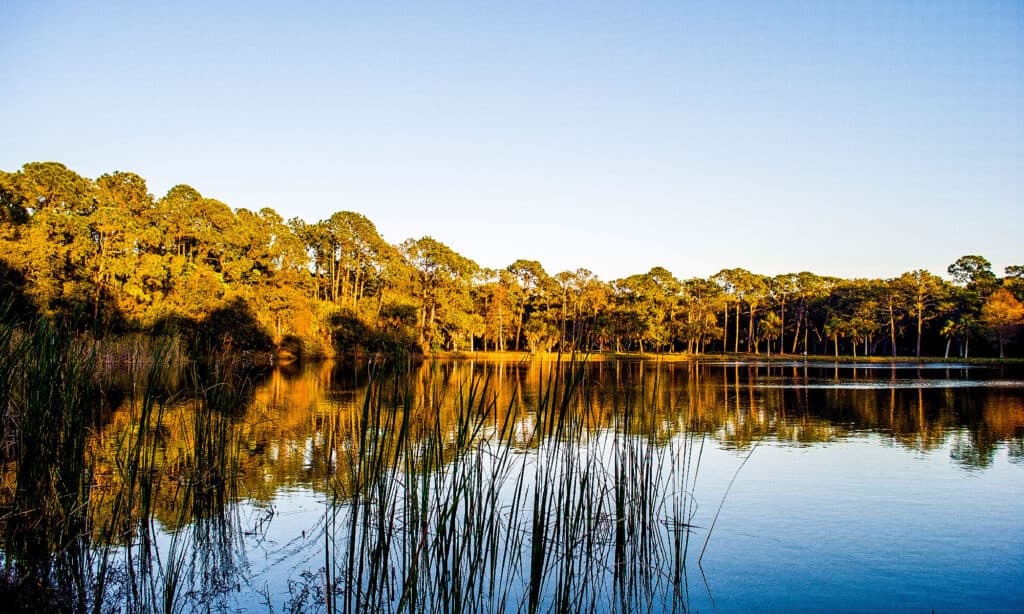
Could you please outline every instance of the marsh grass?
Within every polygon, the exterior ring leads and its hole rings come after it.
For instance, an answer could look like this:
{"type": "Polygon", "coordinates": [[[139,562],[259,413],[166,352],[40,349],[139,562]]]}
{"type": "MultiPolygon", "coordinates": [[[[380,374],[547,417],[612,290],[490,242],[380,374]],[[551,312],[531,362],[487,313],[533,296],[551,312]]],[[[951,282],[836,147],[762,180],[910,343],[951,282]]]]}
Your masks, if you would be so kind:
{"type": "Polygon", "coordinates": [[[95,365],[97,380],[110,381],[125,373],[144,374],[157,367],[165,373],[177,368],[185,367],[189,362],[185,344],[179,334],[171,334],[157,337],[140,333],[107,336],[100,339],[86,338],[79,338],[81,343],[88,345],[96,355],[95,365]]]}
{"type": "MultiPolygon", "coordinates": [[[[183,609],[185,603],[214,603],[232,588],[244,564],[241,525],[237,517],[238,451],[244,436],[239,414],[249,400],[250,383],[228,363],[214,362],[208,365],[193,364],[187,376],[190,385],[188,398],[160,397],[150,391],[161,389],[158,370],[150,368],[141,398],[130,403],[133,425],[114,446],[120,478],[111,513],[106,518],[106,527],[126,527],[116,550],[111,548],[113,534],[109,529],[100,542],[104,551],[103,568],[117,571],[122,584],[113,592],[122,595],[126,612],[175,612],[183,609]],[[176,450],[167,448],[164,433],[171,427],[182,433],[184,444],[176,450]]],[[[98,590],[95,603],[100,603],[111,591],[98,590]]],[[[99,573],[105,582],[111,574],[99,573]]]]}
{"type": "Polygon", "coordinates": [[[204,372],[195,364],[190,375],[191,393],[184,398],[166,393],[166,370],[177,358],[174,343],[154,346],[147,359],[125,362],[121,376],[131,383],[126,404],[131,428],[119,432],[114,441],[104,441],[99,423],[106,410],[99,345],[82,339],[67,328],[41,321],[0,326],[0,409],[4,411],[3,458],[14,482],[4,484],[0,514],[3,538],[0,574],[0,597],[22,611],[131,612],[179,612],[182,597],[202,586],[206,600],[212,587],[225,586],[238,570],[228,554],[237,550],[236,523],[230,517],[238,468],[239,412],[247,403],[250,383],[224,363],[216,362],[204,372]],[[188,404],[191,410],[175,414],[187,417],[188,443],[180,450],[168,450],[164,442],[170,406],[188,404]],[[174,510],[162,519],[170,534],[158,528],[157,517],[161,510],[174,510]]]}
{"type": "Polygon", "coordinates": [[[321,458],[329,462],[338,454],[325,503],[322,540],[325,561],[319,576],[301,593],[306,609],[319,605],[325,612],[680,612],[686,609],[688,589],[686,570],[689,537],[696,508],[691,496],[704,440],[687,437],[660,443],[651,433],[659,382],[655,376],[636,389],[613,390],[617,415],[613,427],[602,426],[595,388],[587,362],[571,358],[551,365],[535,407],[524,407],[516,397],[501,407],[490,375],[476,373],[461,381],[432,369],[421,391],[414,391],[407,378],[396,372],[375,372],[360,410],[349,424],[326,423],[321,458]],[[533,425],[524,442],[519,435],[525,422],[533,425]]]}
{"type": "Polygon", "coordinates": [[[88,492],[92,474],[85,460],[87,434],[98,414],[94,402],[97,390],[91,370],[95,357],[88,349],[76,344],[70,331],[42,322],[23,326],[5,325],[0,337],[0,363],[4,364],[0,377],[5,378],[3,395],[5,458],[13,464],[14,484],[7,484],[4,514],[4,589],[19,595],[30,593],[56,607],[79,610],[88,602],[88,575],[81,572],[92,556],[87,541],[82,538],[88,523],[88,492]]]}
{"type": "MultiPolygon", "coordinates": [[[[654,435],[665,409],[686,414],[688,403],[661,397],[658,375],[646,376],[637,386],[601,388],[586,357],[569,356],[546,364],[537,400],[503,396],[492,369],[444,369],[436,362],[423,369],[383,365],[368,365],[369,384],[356,412],[323,407],[309,454],[325,494],[318,530],[323,566],[294,576],[287,611],[364,612],[680,612],[686,610],[688,551],[696,506],[692,496],[704,441],[690,434],[663,440],[654,435]],[[612,398],[614,420],[607,421],[607,398],[612,398]]],[[[178,360],[174,344],[152,346],[146,360],[124,359],[121,376],[132,382],[125,404],[128,427],[109,433],[96,424],[104,411],[98,346],[81,343],[71,332],[40,323],[15,329],[0,329],[0,366],[6,415],[3,438],[16,475],[3,509],[3,593],[32,595],[32,609],[84,612],[172,612],[233,607],[230,595],[248,583],[245,533],[239,516],[241,455],[247,436],[243,412],[252,401],[252,384],[226,355],[186,365],[184,390],[168,392],[167,369],[178,360]]]]}

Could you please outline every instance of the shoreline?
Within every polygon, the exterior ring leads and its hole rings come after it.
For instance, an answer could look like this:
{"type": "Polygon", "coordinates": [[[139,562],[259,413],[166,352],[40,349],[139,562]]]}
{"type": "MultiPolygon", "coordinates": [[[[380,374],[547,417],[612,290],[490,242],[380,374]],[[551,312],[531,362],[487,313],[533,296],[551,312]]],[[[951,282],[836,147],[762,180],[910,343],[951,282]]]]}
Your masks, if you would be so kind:
{"type": "Polygon", "coordinates": [[[514,361],[528,362],[533,360],[552,361],[601,362],[621,360],[634,360],[672,363],[695,362],[784,363],[800,362],[810,364],[942,364],[951,365],[1024,365],[1024,358],[973,357],[969,358],[924,356],[920,357],[912,356],[846,356],[787,354],[721,353],[690,354],[686,353],[595,352],[589,353],[565,354],[550,352],[506,351],[502,352],[490,351],[458,352],[437,351],[423,353],[423,359],[514,361]]]}

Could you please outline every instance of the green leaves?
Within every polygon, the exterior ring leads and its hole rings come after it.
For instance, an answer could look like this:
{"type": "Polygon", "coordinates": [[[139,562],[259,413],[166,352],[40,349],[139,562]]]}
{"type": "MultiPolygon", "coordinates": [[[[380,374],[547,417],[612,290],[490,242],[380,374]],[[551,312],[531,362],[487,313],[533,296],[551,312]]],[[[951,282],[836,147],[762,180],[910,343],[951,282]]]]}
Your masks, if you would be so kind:
{"type": "MultiPolygon", "coordinates": [[[[188,320],[194,322],[241,300],[276,345],[299,338],[309,353],[333,353],[331,316],[344,309],[370,334],[414,339],[424,347],[453,350],[486,348],[523,350],[760,351],[764,342],[780,351],[825,353],[838,338],[855,342],[868,353],[934,353],[958,339],[964,348],[983,331],[977,324],[986,308],[991,322],[1008,310],[1004,294],[989,302],[1002,287],[1017,301],[1024,299],[1024,266],[1007,266],[1005,279],[997,279],[985,257],[966,254],[948,267],[953,284],[925,270],[912,270],[892,280],[844,280],[803,272],[768,277],[740,268],[725,269],[707,279],[680,280],[661,265],[607,284],[585,268],[548,275],[539,261],[522,258],[498,271],[482,269],[477,263],[429,235],[394,246],[381,237],[372,221],[356,211],[339,211],[315,223],[285,219],[271,208],[236,210],[181,183],[156,200],[140,175],[119,170],[89,181],[56,162],[35,162],[15,172],[0,172],[0,258],[19,295],[49,316],[69,320],[100,333],[119,327],[147,330],[163,321],[188,320]],[[412,310],[397,317],[390,307],[412,310]]],[[[1013,336],[989,335],[994,343],[1006,346],[1013,336]]]]}

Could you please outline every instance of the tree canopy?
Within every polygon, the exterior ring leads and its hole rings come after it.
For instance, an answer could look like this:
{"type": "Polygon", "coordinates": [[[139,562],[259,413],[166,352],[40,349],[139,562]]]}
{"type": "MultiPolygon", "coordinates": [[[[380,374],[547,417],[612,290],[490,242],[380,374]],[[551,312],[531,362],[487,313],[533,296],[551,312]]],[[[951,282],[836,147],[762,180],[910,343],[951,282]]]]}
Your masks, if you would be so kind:
{"type": "Polygon", "coordinates": [[[0,171],[0,292],[15,309],[65,319],[98,335],[128,331],[188,330],[207,346],[230,340],[233,347],[319,354],[382,352],[413,349],[479,350],[806,353],[863,355],[950,354],[1021,352],[1016,339],[1024,318],[1024,265],[1010,265],[1001,279],[982,255],[965,255],[948,266],[949,281],[926,270],[911,270],[893,279],[838,279],[801,271],[768,277],[742,268],[725,269],[708,278],[679,279],[662,266],[616,280],[602,281],[585,268],[548,273],[540,262],[523,257],[498,270],[487,269],[430,236],[389,244],[366,215],[345,209],[316,222],[285,218],[270,208],[237,210],[186,185],[177,185],[157,199],[137,173],[115,171],[90,180],[55,162],[34,162],[14,172],[0,171]]]}

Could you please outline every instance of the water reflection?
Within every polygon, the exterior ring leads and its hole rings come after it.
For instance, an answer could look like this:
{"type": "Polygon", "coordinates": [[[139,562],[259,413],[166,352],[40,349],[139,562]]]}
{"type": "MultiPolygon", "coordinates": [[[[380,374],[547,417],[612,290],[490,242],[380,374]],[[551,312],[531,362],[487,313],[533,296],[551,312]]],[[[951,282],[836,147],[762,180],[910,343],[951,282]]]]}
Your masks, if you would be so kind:
{"type": "MultiPolygon", "coordinates": [[[[727,446],[741,449],[768,438],[778,445],[805,446],[823,444],[866,433],[881,433],[910,450],[924,452],[939,449],[950,439],[957,441],[955,460],[971,467],[985,467],[1001,442],[1019,449],[1024,427],[1024,390],[1004,372],[982,369],[942,369],[750,364],[618,362],[587,363],[579,388],[580,404],[575,410],[585,412],[587,428],[597,432],[613,427],[615,409],[634,398],[652,413],[643,423],[654,441],[666,442],[684,431],[705,434],[727,446]]],[[[275,488],[317,484],[330,464],[323,450],[327,425],[354,431],[370,378],[365,368],[328,363],[278,369],[257,385],[247,420],[246,475],[254,492],[269,496],[275,488]]],[[[516,446],[538,445],[532,411],[546,391],[558,366],[550,362],[492,362],[454,361],[425,363],[409,375],[415,396],[409,408],[424,424],[439,415],[443,424],[454,425],[458,395],[450,393],[477,376],[487,380],[486,394],[492,397],[500,412],[517,412],[523,417],[516,432],[516,446]]]]}
{"type": "MultiPolygon", "coordinates": [[[[246,384],[203,379],[190,391],[176,388],[173,377],[140,398],[131,377],[104,393],[121,404],[97,428],[85,454],[92,475],[88,503],[94,561],[124,560],[125,591],[159,585],[150,595],[129,595],[129,603],[145,608],[163,600],[250,606],[260,597],[258,579],[287,584],[290,607],[339,602],[365,606],[360,591],[377,591],[390,607],[410,598],[427,611],[463,590],[493,586],[486,599],[576,609],[594,606],[611,590],[625,612],[657,596],[669,611],[688,602],[687,549],[693,530],[705,538],[718,513],[698,515],[697,483],[732,486],[731,471],[720,476],[722,458],[743,459],[761,443],[773,452],[756,456],[747,473],[772,475],[763,481],[771,496],[751,507],[738,525],[770,520],[786,484],[773,471],[773,455],[843,450],[844,462],[880,457],[878,450],[931,459],[963,476],[993,476],[1001,458],[1024,463],[1024,391],[1014,370],[959,367],[633,361],[588,362],[570,369],[554,361],[501,362],[460,360],[427,362],[400,373],[383,373],[371,365],[321,363],[281,367],[246,384]],[[454,548],[477,555],[465,568],[454,548]],[[719,459],[700,461],[706,441],[719,459]],[[122,548],[126,556],[108,557],[103,548],[122,548]],[[591,601],[576,603],[571,598],[589,591],[591,601]],[[438,584],[455,593],[429,593],[438,584]],[[492,576],[473,576],[478,564],[492,576]],[[271,560],[291,565],[275,572],[271,560]],[[180,578],[183,569],[203,580],[180,578]],[[582,569],[593,562],[608,569],[582,569]],[[668,575],[653,579],[650,568],[668,575]]],[[[919,471],[913,479],[844,490],[842,469],[823,473],[789,463],[795,483],[787,499],[792,504],[813,487],[818,507],[833,490],[847,505],[931,479],[919,471]]],[[[853,526],[875,521],[869,510],[838,522],[853,526]]],[[[787,529],[778,519],[751,534],[769,536],[787,529]]],[[[800,517],[802,524],[835,531],[828,519],[800,517]]],[[[88,561],[81,576],[106,577],[88,561]]],[[[282,597],[266,595],[266,603],[282,604],[282,597]]]]}
{"type": "MultiPolygon", "coordinates": [[[[184,475],[203,462],[230,464],[231,490],[211,489],[231,497],[270,503],[279,491],[303,487],[325,491],[341,482],[343,491],[351,478],[343,461],[358,447],[367,395],[393,395],[386,402],[409,414],[409,436],[414,439],[436,438],[443,443],[442,457],[451,462],[460,447],[455,439],[466,393],[472,383],[495,409],[479,436],[496,432],[507,419],[515,422],[505,435],[513,447],[524,451],[538,448],[558,427],[556,414],[538,422],[536,407],[575,383],[574,417],[584,430],[582,441],[615,429],[623,407],[643,407],[645,413],[626,427],[659,447],[684,434],[708,437],[725,449],[746,450],[756,442],[769,441],[776,446],[820,446],[875,433],[911,452],[932,453],[949,445],[951,460],[968,469],[988,468],[1000,446],[1006,447],[1013,462],[1024,462],[1024,388],[1003,385],[1017,374],[1006,369],[833,366],[797,364],[615,361],[584,363],[577,383],[567,380],[574,375],[553,361],[503,362],[461,360],[426,362],[403,376],[408,381],[371,392],[371,368],[366,365],[343,365],[330,362],[283,366],[255,381],[247,410],[226,417],[208,416],[231,451],[208,450],[224,457],[204,460],[196,457],[209,424],[196,424],[196,403],[167,391],[159,425],[148,435],[157,443],[151,463],[166,484],[153,490],[152,511],[164,527],[183,526],[196,517],[215,517],[227,501],[218,499],[213,510],[200,509],[201,497],[191,502],[194,513],[183,513],[184,475]]],[[[139,401],[122,392],[124,401],[92,440],[96,492],[119,492],[125,442],[138,427],[139,401]]],[[[93,498],[101,505],[114,505],[113,499],[93,498]]]]}

